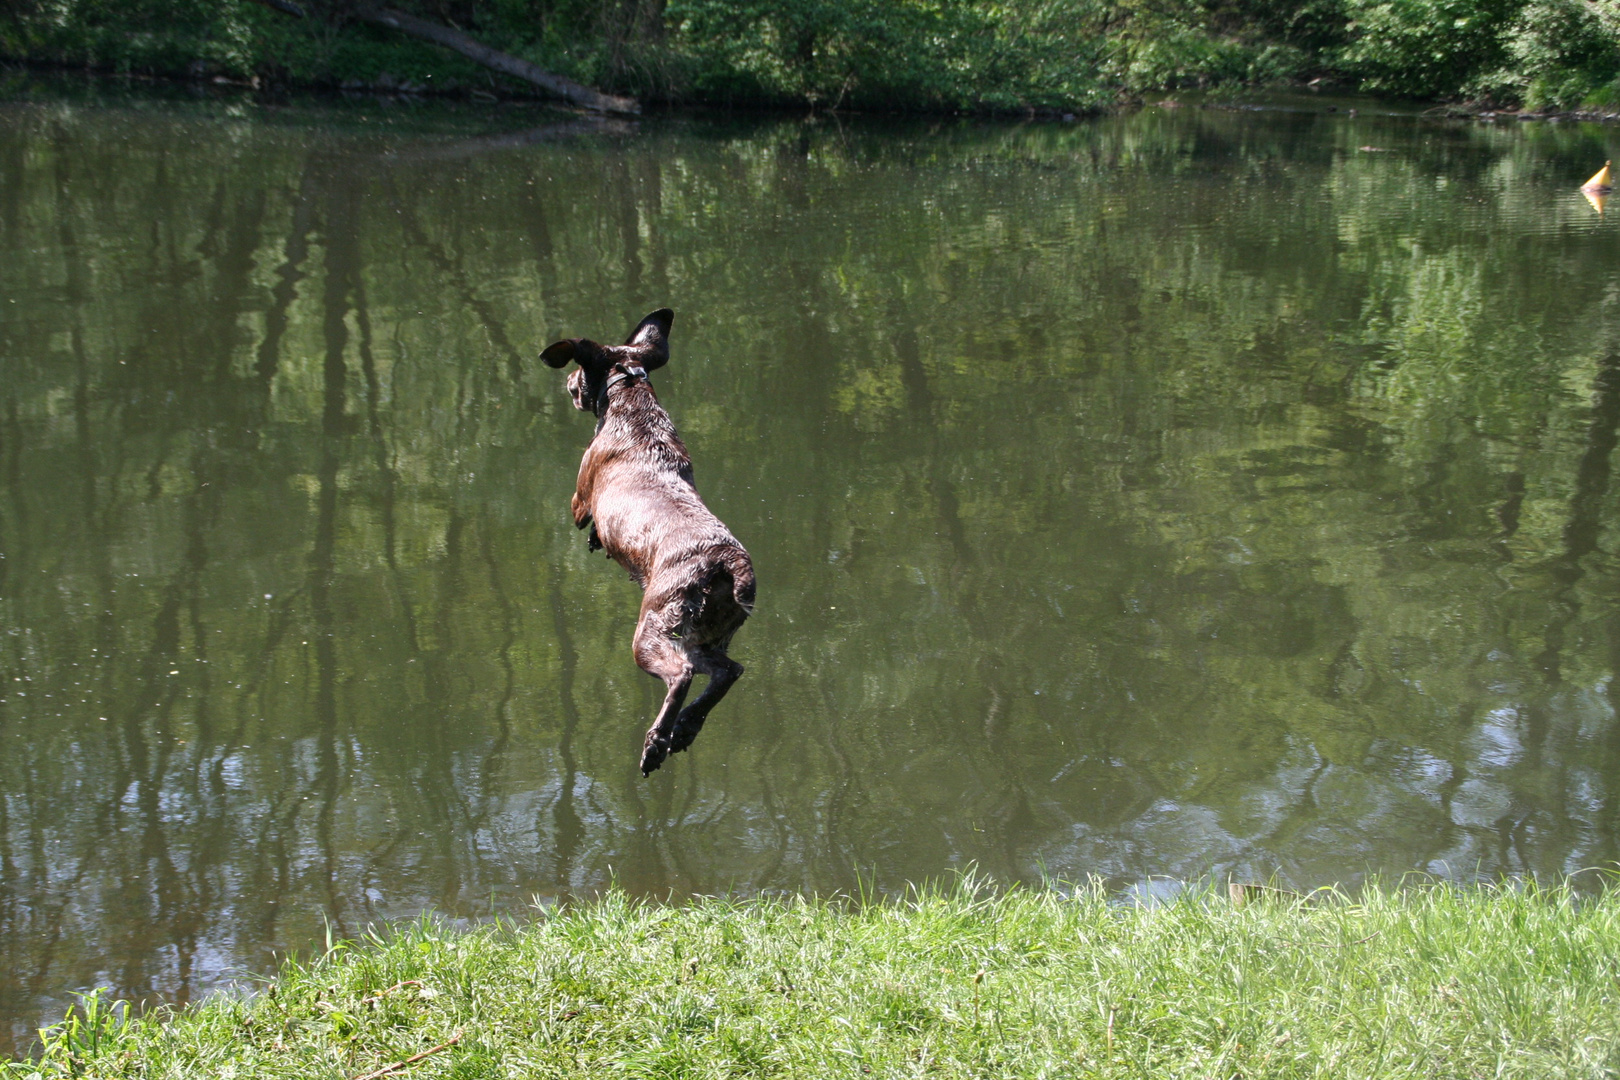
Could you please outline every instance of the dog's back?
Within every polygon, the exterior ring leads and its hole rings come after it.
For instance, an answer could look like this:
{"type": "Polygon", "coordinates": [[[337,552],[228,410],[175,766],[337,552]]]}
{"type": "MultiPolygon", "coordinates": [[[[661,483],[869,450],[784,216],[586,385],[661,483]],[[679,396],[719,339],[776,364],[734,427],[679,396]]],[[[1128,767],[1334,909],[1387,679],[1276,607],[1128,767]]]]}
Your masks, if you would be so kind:
{"type": "Polygon", "coordinates": [[[634,645],[638,665],[666,682],[669,694],[646,738],[641,765],[644,775],[690,744],[712,708],[743,672],[726,654],[731,638],[753,610],[755,589],[754,572],[746,550],[698,496],[689,455],[646,377],[668,360],[667,336],[674,314],[664,308],[644,318],[624,346],[603,346],[584,338],[553,343],[541,355],[553,368],[576,362],[567,384],[576,406],[598,416],[597,430],[582,460],[572,506],[576,527],[591,527],[591,548],[602,548],[643,587],[644,597],[634,645]],[[692,677],[698,673],[709,675],[710,683],[690,707],[680,709],[692,677]]]}

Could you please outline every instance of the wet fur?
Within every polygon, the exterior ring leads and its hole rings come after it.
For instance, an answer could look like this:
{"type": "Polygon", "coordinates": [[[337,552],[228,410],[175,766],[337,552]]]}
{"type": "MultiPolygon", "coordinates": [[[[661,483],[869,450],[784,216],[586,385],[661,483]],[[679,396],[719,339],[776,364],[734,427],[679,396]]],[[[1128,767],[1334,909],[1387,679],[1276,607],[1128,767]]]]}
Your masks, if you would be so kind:
{"type": "Polygon", "coordinates": [[[645,739],[640,765],[644,776],[659,767],[668,755],[688,748],[711,711],[744,671],[727,653],[731,639],[754,608],[755,580],[748,553],[697,494],[689,455],[645,375],[666,363],[673,312],[662,308],[643,319],[623,346],[604,346],[587,339],[571,339],[550,344],[540,357],[553,368],[578,363],[566,382],[576,407],[599,417],[596,432],[582,459],[572,507],[575,526],[590,529],[590,550],[603,550],[623,567],[645,592],[632,648],[639,667],[666,682],[667,695],[645,739]],[[709,683],[692,704],[682,707],[694,675],[708,675],[709,683]]]}

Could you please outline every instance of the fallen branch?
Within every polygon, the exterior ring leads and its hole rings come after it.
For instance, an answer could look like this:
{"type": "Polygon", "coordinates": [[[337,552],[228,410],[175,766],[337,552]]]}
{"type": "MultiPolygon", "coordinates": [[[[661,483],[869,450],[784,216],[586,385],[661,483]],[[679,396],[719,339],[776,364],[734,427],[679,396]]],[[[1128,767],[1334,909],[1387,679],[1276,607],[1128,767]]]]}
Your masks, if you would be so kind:
{"type": "MultiPolygon", "coordinates": [[[[605,94],[543,69],[520,58],[490,47],[457,30],[392,9],[362,6],[354,11],[354,16],[362,20],[387,27],[452,50],[488,68],[529,83],[585,108],[601,112],[634,115],[639,114],[640,106],[636,99],[605,94]]],[[[294,17],[308,17],[303,8],[290,0],[257,0],[261,4],[294,17]]]]}
{"type": "Polygon", "coordinates": [[[522,59],[489,47],[459,31],[391,9],[362,7],[354,13],[362,20],[385,26],[455,51],[488,68],[530,83],[583,107],[597,111],[632,115],[641,112],[636,99],[605,94],[544,70],[522,59]]]}
{"type": "Polygon", "coordinates": [[[419,1053],[407,1059],[389,1064],[367,1073],[354,1077],[353,1080],[378,1080],[382,1077],[402,1071],[415,1063],[456,1045],[462,1039],[462,1034],[459,1030],[448,1040],[442,1044],[419,1053]]]}

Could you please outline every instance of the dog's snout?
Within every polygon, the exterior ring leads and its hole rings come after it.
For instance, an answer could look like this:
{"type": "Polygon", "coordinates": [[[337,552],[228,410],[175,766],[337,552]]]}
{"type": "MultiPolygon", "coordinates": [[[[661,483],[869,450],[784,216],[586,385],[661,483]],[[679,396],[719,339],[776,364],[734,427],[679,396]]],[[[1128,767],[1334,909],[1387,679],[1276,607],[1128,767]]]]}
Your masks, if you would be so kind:
{"type": "Polygon", "coordinates": [[[591,407],[586,397],[587,388],[584,369],[577,369],[567,376],[566,386],[576,409],[583,411],[591,411],[591,407]]]}

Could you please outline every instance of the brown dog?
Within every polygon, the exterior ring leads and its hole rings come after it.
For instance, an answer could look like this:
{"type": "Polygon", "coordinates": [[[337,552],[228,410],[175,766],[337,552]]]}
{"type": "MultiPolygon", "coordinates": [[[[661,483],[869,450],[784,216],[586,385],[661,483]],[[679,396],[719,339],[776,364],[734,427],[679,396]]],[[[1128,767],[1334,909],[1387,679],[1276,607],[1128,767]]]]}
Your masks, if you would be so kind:
{"type": "Polygon", "coordinates": [[[726,655],[730,641],[753,609],[756,581],[747,551],[698,497],[689,456],[646,376],[668,362],[668,336],[674,312],[663,308],[645,317],[622,346],[605,346],[586,339],[567,339],[547,346],[540,358],[554,369],[577,362],[566,383],[577,409],[594,412],[599,423],[582,460],[572,506],[575,527],[591,526],[589,550],[604,549],[645,591],[632,650],[639,667],[667,684],[667,697],[646,736],[640,767],[645,777],[671,754],[688,748],[710,712],[745,670],[726,655]],[[682,709],[693,676],[705,673],[710,681],[698,698],[682,709]]]}

